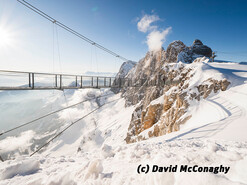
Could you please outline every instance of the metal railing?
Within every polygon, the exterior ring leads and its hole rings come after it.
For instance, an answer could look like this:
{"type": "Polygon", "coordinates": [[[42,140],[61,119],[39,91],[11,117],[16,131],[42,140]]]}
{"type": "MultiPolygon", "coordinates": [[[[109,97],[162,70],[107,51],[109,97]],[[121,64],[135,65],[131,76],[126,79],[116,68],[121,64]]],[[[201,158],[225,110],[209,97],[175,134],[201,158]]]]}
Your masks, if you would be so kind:
{"type": "Polygon", "coordinates": [[[57,74],[48,73],[26,72],[18,71],[14,71],[0,70],[0,90],[43,90],[56,89],[60,90],[65,89],[69,89],[92,88],[107,88],[112,87],[115,80],[116,79],[112,77],[94,76],[75,75],[67,74],[63,74],[55,73],[57,74]]]}
{"type": "Polygon", "coordinates": [[[162,79],[161,76],[156,78],[156,80],[139,79],[119,78],[113,77],[95,76],[73,75],[69,74],[49,73],[27,72],[18,71],[14,71],[0,70],[0,90],[48,90],[55,89],[59,90],[68,89],[72,89],[95,88],[112,88],[135,87],[139,87],[143,86],[147,87],[154,86],[162,86],[176,84],[180,82],[175,80],[171,81],[162,79]]]}

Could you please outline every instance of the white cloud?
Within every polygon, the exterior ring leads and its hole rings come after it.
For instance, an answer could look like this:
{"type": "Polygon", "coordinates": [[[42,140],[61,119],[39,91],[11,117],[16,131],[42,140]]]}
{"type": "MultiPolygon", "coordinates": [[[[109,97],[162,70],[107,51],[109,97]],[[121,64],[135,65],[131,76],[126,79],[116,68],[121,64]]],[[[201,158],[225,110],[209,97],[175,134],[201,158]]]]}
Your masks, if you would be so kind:
{"type": "Polygon", "coordinates": [[[146,15],[148,14],[144,15],[141,19],[137,24],[138,30],[145,33],[150,30],[156,29],[158,27],[156,26],[151,26],[151,22],[152,23],[159,20],[161,19],[156,15],[146,15]]]}
{"type": "Polygon", "coordinates": [[[147,36],[146,44],[148,45],[149,51],[156,51],[160,49],[161,49],[162,45],[166,40],[167,35],[169,34],[172,29],[172,27],[168,27],[167,29],[159,31],[157,25],[150,25],[153,23],[161,19],[159,17],[158,15],[151,15],[145,14],[140,20],[137,24],[138,30],[145,33],[148,32],[150,33],[147,36]]]}
{"type": "Polygon", "coordinates": [[[170,27],[168,27],[168,28],[160,32],[160,31],[155,30],[148,34],[146,43],[147,43],[148,46],[150,51],[156,51],[160,49],[161,48],[163,43],[165,42],[166,38],[166,37],[170,32],[172,28],[170,27]]]}

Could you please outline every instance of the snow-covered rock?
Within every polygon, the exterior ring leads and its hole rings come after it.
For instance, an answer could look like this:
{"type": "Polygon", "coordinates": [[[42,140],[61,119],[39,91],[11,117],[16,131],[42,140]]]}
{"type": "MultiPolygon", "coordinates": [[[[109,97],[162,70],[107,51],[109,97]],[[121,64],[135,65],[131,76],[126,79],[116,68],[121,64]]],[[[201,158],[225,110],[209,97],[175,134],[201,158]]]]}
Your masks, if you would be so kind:
{"type": "Polygon", "coordinates": [[[114,155],[114,151],[113,153],[112,147],[106,144],[104,144],[101,148],[101,152],[103,157],[105,158],[109,157],[113,157],[114,155]]]}
{"type": "Polygon", "coordinates": [[[166,62],[168,63],[172,63],[177,62],[178,59],[177,58],[178,54],[183,51],[186,49],[184,48],[187,48],[185,44],[182,41],[178,40],[176,41],[174,41],[168,45],[166,52],[166,62]]]}
{"type": "Polygon", "coordinates": [[[2,180],[12,178],[17,175],[22,176],[29,175],[37,172],[40,168],[40,163],[38,160],[32,159],[23,159],[23,158],[19,161],[12,162],[10,165],[6,166],[8,167],[2,166],[0,168],[0,179],[2,180]]]}
{"type": "MultiPolygon", "coordinates": [[[[121,79],[125,78],[128,73],[136,64],[136,62],[131,61],[127,61],[123,63],[120,68],[118,73],[117,73],[115,77],[115,82],[114,80],[113,84],[115,83],[117,84],[119,80],[120,79],[121,79]]],[[[120,88],[114,87],[111,88],[111,89],[114,93],[118,93],[120,90],[120,88]]]]}
{"type": "Polygon", "coordinates": [[[86,173],[84,177],[84,181],[85,181],[90,178],[97,179],[99,176],[101,172],[102,174],[103,169],[102,164],[102,162],[98,159],[95,160],[90,162],[88,168],[87,166],[87,170],[86,173]]]}
{"type": "Polygon", "coordinates": [[[211,92],[217,93],[220,90],[225,91],[230,83],[230,82],[223,78],[219,78],[211,72],[205,70],[207,67],[208,58],[212,50],[208,47],[202,44],[201,40],[195,40],[192,46],[188,48],[182,41],[175,41],[170,44],[169,45],[166,51],[162,48],[159,52],[148,52],[144,58],[140,60],[138,64],[126,76],[132,79],[134,86],[137,84],[142,84],[138,87],[128,88],[122,88],[123,96],[126,100],[126,106],[137,104],[136,108],[132,115],[132,117],[126,139],[127,143],[143,140],[151,137],[158,136],[179,130],[181,125],[191,118],[192,115],[188,114],[187,110],[193,100],[200,100],[200,97],[207,98],[211,92]],[[183,62],[179,61],[181,58],[181,53],[186,54],[187,58],[183,57],[183,62]],[[163,97],[162,103],[157,101],[162,95],[163,97]],[[208,75],[198,74],[198,70],[202,73],[208,73],[208,75]],[[202,80],[201,76],[206,76],[206,78],[202,80]],[[194,59],[192,64],[192,59],[194,59]]]}
{"type": "Polygon", "coordinates": [[[116,78],[124,78],[128,73],[136,64],[136,62],[132,61],[127,61],[123,63],[120,68],[118,73],[116,74],[116,78]]]}
{"type": "Polygon", "coordinates": [[[177,55],[177,59],[178,63],[180,61],[185,63],[189,63],[193,62],[196,58],[202,57],[206,57],[210,58],[212,55],[212,49],[209,47],[203,44],[200,40],[196,39],[190,47],[186,47],[177,55]]]}

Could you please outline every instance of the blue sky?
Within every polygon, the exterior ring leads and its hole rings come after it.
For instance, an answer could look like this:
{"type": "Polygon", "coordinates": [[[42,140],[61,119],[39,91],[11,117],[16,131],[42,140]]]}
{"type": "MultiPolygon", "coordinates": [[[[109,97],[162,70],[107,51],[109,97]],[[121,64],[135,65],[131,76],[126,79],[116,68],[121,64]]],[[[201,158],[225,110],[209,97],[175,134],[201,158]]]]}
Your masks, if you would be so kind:
{"type": "MultiPolygon", "coordinates": [[[[146,42],[149,32],[144,33],[138,30],[137,24],[144,15],[153,15],[160,18],[150,25],[156,26],[156,30],[161,32],[171,26],[171,31],[166,36],[166,41],[162,44],[165,49],[169,43],[175,40],[181,40],[188,46],[192,44],[193,40],[198,38],[205,44],[211,47],[214,51],[218,51],[218,55],[217,59],[229,60],[238,62],[243,61],[247,61],[247,1],[241,0],[228,1],[194,0],[151,1],[131,0],[38,0],[27,0],[32,4],[56,19],[84,35],[110,49],[126,58],[137,61],[144,56],[149,49],[146,42]]],[[[0,44],[0,68],[5,69],[31,71],[61,72],[74,73],[81,73],[87,71],[112,72],[117,71],[122,62],[92,46],[49,22],[45,19],[31,11],[14,0],[0,0],[0,28],[8,32],[8,38],[5,44],[0,44]],[[58,57],[60,52],[60,63],[58,57]]]]}

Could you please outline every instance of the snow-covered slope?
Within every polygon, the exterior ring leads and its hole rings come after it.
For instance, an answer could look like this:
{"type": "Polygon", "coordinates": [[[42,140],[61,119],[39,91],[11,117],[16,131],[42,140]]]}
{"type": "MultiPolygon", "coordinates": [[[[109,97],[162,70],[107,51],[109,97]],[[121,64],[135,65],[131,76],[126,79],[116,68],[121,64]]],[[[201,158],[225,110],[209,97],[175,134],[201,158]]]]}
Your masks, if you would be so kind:
{"type": "MultiPolygon", "coordinates": [[[[247,65],[243,65],[230,63],[208,63],[206,68],[202,68],[204,73],[211,72],[223,74],[231,83],[227,90],[223,92],[212,93],[207,99],[203,99],[190,109],[187,109],[189,113],[193,114],[192,118],[182,126],[179,131],[170,133],[162,136],[143,141],[130,144],[126,144],[124,140],[131,118],[131,114],[137,105],[128,107],[125,107],[125,100],[121,98],[119,94],[110,96],[101,100],[100,103],[108,102],[113,100],[117,101],[105,105],[91,116],[76,124],[68,130],[56,140],[48,146],[47,150],[40,154],[35,155],[31,157],[24,156],[13,160],[0,163],[0,184],[27,184],[31,185],[42,184],[47,184],[52,185],[57,184],[138,184],[174,184],[178,185],[183,184],[216,184],[247,184],[247,138],[246,134],[247,126],[246,122],[247,118],[247,65]],[[230,167],[229,171],[213,172],[153,172],[138,174],[137,170],[139,165],[145,166],[148,164],[151,168],[153,165],[179,167],[182,165],[205,167],[230,167]]],[[[85,111],[69,110],[74,117],[83,115],[97,107],[97,103],[93,102],[89,102],[83,105],[85,111]]],[[[69,99],[69,104],[78,100],[80,94],[76,94],[69,99]]],[[[70,116],[66,112],[60,115],[62,119],[66,119],[70,116]]],[[[91,93],[99,94],[98,90],[92,90],[91,93]]],[[[103,93],[110,93],[106,91],[103,93]]]]}

